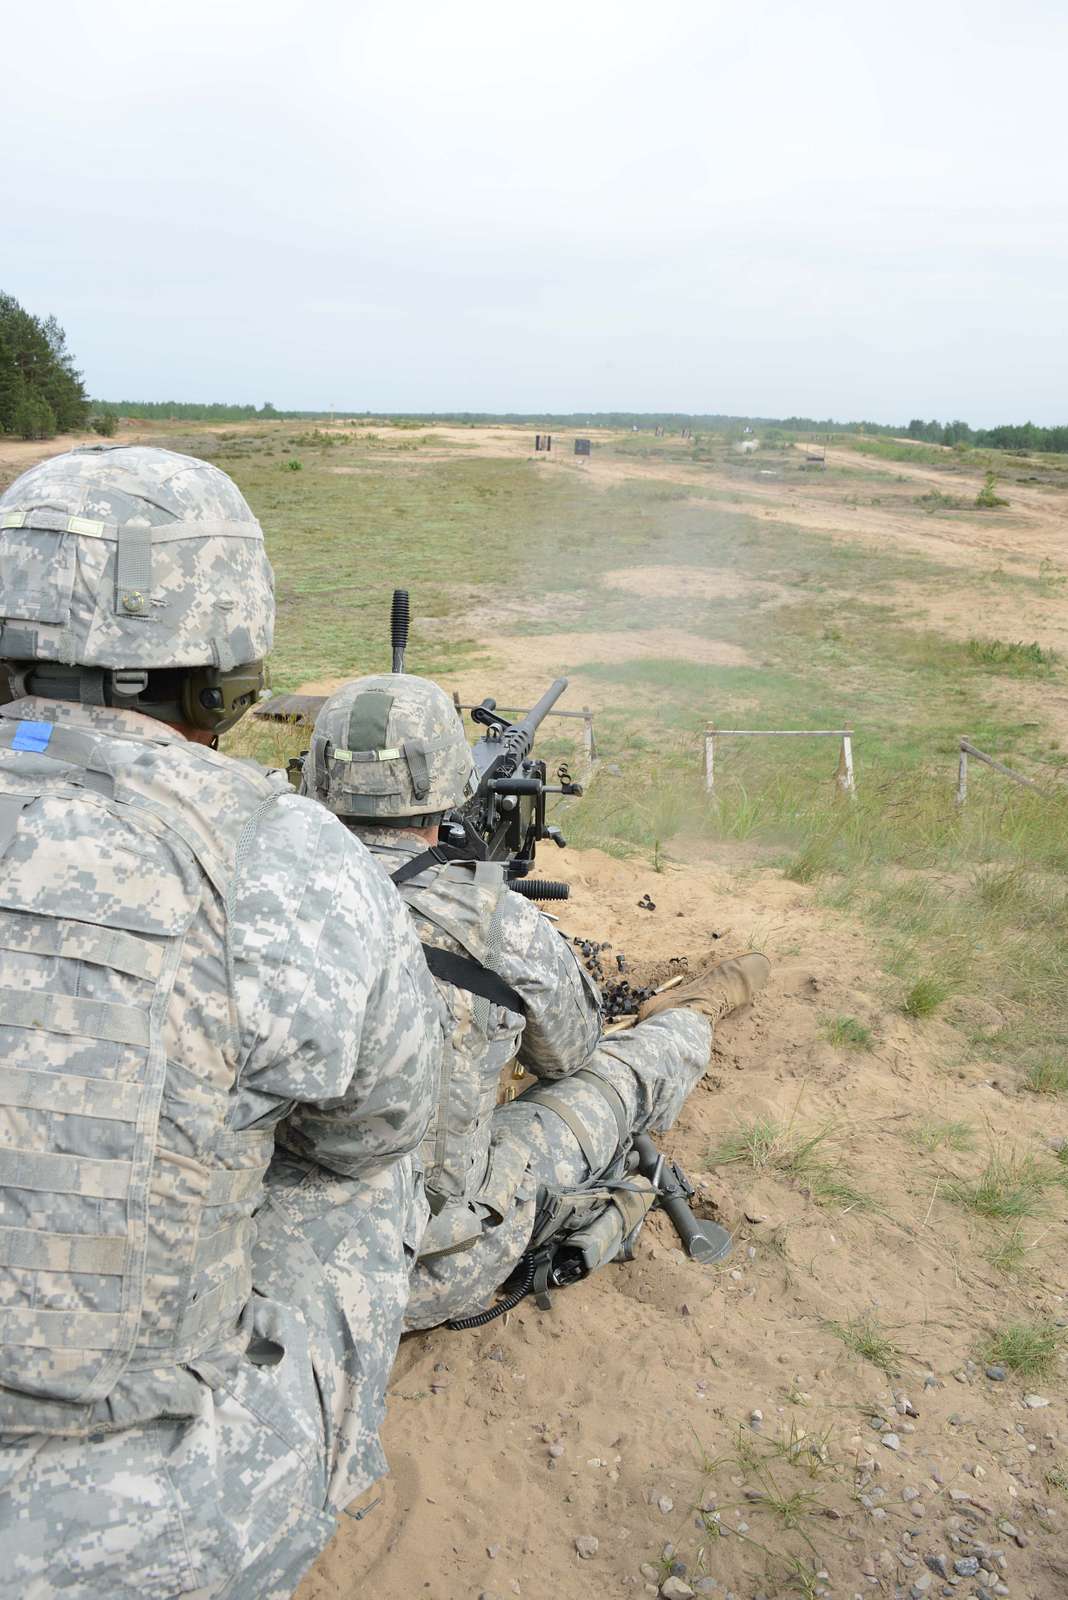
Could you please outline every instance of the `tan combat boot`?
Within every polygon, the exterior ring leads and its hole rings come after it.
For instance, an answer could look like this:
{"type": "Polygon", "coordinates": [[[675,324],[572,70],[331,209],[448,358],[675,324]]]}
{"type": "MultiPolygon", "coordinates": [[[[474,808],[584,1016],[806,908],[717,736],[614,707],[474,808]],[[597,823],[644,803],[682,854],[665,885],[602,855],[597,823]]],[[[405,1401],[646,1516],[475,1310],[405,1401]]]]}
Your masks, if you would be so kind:
{"type": "Polygon", "coordinates": [[[770,964],[765,955],[753,952],[715,963],[682,984],[644,1002],[638,1010],[639,1022],[668,1009],[685,1007],[696,1010],[714,1023],[749,1004],[766,982],[771,970],[770,964]]]}

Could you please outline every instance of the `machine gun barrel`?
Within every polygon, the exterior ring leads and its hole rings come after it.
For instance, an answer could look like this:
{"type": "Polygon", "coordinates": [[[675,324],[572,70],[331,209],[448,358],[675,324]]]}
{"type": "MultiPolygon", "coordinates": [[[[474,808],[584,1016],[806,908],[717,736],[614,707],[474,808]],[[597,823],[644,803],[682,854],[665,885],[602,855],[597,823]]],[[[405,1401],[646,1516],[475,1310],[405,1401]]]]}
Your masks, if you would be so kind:
{"type": "Polygon", "coordinates": [[[569,680],[565,678],[557,678],[526,715],[519,721],[508,726],[501,734],[501,741],[511,759],[510,764],[512,772],[530,754],[538,727],[567,689],[569,680]]]}

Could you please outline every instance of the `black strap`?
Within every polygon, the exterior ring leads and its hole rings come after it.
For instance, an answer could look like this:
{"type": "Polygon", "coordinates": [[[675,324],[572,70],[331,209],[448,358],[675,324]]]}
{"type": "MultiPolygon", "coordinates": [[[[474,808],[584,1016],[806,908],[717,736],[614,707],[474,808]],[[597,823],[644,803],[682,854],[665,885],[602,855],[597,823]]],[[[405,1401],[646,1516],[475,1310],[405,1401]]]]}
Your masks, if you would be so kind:
{"type": "MultiPolygon", "coordinates": [[[[424,944],[423,949],[428,968],[432,975],[461,989],[521,1015],[525,1015],[525,1003],[517,991],[475,957],[424,944]]],[[[432,866],[448,865],[457,861],[470,861],[469,853],[462,847],[440,843],[415,856],[390,875],[395,885],[401,886],[432,866]]]]}
{"type": "Polygon", "coordinates": [[[438,843],[412,858],[390,875],[393,882],[399,887],[408,882],[432,866],[448,865],[457,861],[470,861],[470,854],[464,848],[438,843]]]}
{"type": "Polygon", "coordinates": [[[424,944],[423,949],[428,969],[433,976],[456,987],[486,999],[492,1003],[521,1015],[525,1015],[525,1002],[519,994],[499,976],[474,957],[424,944]]]}

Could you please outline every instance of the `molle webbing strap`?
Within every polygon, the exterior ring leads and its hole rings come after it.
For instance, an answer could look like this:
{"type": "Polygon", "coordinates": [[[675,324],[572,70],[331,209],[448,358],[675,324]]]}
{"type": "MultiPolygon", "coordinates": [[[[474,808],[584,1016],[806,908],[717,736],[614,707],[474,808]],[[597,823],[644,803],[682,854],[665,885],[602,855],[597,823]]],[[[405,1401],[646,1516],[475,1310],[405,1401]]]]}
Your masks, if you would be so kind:
{"type": "Polygon", "coordinates": [[[23,1307],[0,1308],[0,1343],[49,1349],[93,1351],[112,1351],[123,1335],[126,1319],[121,1313],[71,1312],[23,1307]]]}
{"type": "MultiPolygon", "coordinates": [[[[212,1329],[224,1335],[230,1331],[229,1325],[235,1324],[251,1294],[251,1268],[243,1264],[235,1273],[229,1274],[195,1300],[188,1302],[178,1321],[175,1337],[179,1348],[196,1345],[206,1329],[212,1329]]],[[[168,1335],[161,1348],[172,1349],[172,1337],[168,1335]]],[[[143,1348],[147,1350],[153,1348],[151,1341],[144,1341],[143,1348]]]]}
{"type": "Polygon", "coordinates": [[[431,784],[426,748],[419,741],[405,740],[403,744],[404,755],[409,769],[415,798],[421,800],[429,793],[431,784]]]}
{"type": "Polygon", "coordinates": [[[38,631],[23,624],[5,620],[0,627],[0,656],[9,661],[30,661],[36,657],[38,646],[38,631]]]}
{"type": "Polygon", "coordinates": [[[257,1166],[239,1169],[216,1169],[211,1173],[204,1197],[204,1205],[210,1207],[245,1203],[258,1195],[262,1187],[266,1166],[257,1166]]]}
{"type": "Polygon", "coordinates": [[[130,1186],[131,1166],[129,1162],[118,1160],[98,1160],[77,1156],[4,1147],[0,1151],[0,1186],[57,1194],[73,1194],[99,1199],[125,1200],[130,1186]]]}
{"type": "Polygon", "coordinates": [[[136,1123],[141,1101],[140,1083],[80,1076],[66,1073],[9,1067],[0,1063],[0,1105],[55,1113],[87,1116],[102,1120],[136,1123]]]}
{"type": "Polygon", "coordinates": [[[126,1236],[44,1234],[34,1229],[3,1226],[0,1230],[0,1267],[62,1273],[90,1273],[106,1276],[122,1276],[128,1245],[126,1236]]]}
{"type": "Polygon", "coordinates": [[[152,527],[123,524],[118,527],[115,574],[116,585],[115,610],[117,614],[138,616],[147,613],[152,585],[152,527]]]}
{"type": "Polygon", "coordinates": [[[81,705],[102,707],[106,704],[105,687],[105,675],[103,669],[93,668],[82,668],[78,676],[78,698],[81,705]]]}
{"type": "MultiPolygon", "coordinates": [[[[485,935],[485,951],[488,965],[495,971],[503,959],[502,926],[507,897],[503,890],[498,895],[485,935]]],[[[488,1012],[476,1001],[472,1008],[474,1022],[488,1038],[490,1021],[488,1012]]],[[[480,863],[476,868],[476,882],[480,874],[489,869],[480,863]]]]}
{"type": "Polygon", "coordinates": [[[370,691],[359,695],[354,699],[350,712],[346,738],[350,751],[375,751],[386,747],[388,722],[394,696],[379,692],[370,691]]]}
{"type": "Polygon", "coordinates": [[[470,955],[464,955],[424,943],[422,947],[428,968],[434,977],[510,1011],[525,1015],[526,1008],[524,1000],[504,979],[470,955]]]}
{"type": "Polygon", "coordinates": [[[99,772],[108,772],[100,753],[100,744],[110,735],[91,733],[83,729],[56,723],[29,723],[8,718],[0,718],[0,749],[13,748],[18,751],[43,755],[65,764],[99,772]],[[31,739],[27,737],[25,730],[49,729],[48,733],[31,739]]]}
{"type": "Polygon", "coordinates": [[[108,1002],[89,1000],[47,991],[22,991],[0,988],[0,1024],[84,1037],[147,1049],[150,1042],[149,1018],[144,1011],[108,1002]]]}
{"type": "Polygon", "coordinates": [[[29,914],[11,911],[0,911],[0,948],[81,961],[111,968],[136,977],[153,980],[159,977],[164,953],[160,946],[124,931],[61,919],[35,919],[29,914]]]}

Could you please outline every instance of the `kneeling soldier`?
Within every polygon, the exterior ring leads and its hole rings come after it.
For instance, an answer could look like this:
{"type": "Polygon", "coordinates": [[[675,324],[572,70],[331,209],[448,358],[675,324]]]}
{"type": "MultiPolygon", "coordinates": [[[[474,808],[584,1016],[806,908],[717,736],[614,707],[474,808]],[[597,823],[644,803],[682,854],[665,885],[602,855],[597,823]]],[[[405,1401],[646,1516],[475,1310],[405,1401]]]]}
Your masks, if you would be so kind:
{"type": "Polygon", "coordinates": [[[304,767],[304,792],[315,795],[363,841],[407,902],[450,1014],[450,1048],[431,1125],[421,1150],[431,1217],[414,1274],[407,1326],[422,1328],[475,1315],[524,1262],[541,1289],[551,1269],[553,1243],[568,1235],[589,1267],[620,1254],[643,1220],[656,1192],[626,1170],[626,1157],[637,1134],[670,1128],[710,1060],[713,1023],[749,1001],[766,979],[769,963],[758,953],[721,963],[653,1002],[635,1029],[602,1039],[599,997],[570,946],[529,900],[505,887],[502,865],[476,860],[438,841],[442,816],[471,797],[474,766],[458,712],[442,688],[412,675],[382,675],[356,680],[337,691],[320,711],[304,767]],[[542,1082],[510,1103],[496,1104],[502,1068],[515,1058],[542,1082]]]}

